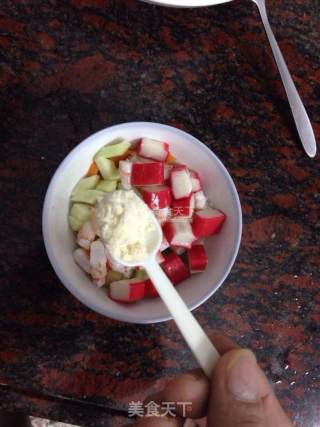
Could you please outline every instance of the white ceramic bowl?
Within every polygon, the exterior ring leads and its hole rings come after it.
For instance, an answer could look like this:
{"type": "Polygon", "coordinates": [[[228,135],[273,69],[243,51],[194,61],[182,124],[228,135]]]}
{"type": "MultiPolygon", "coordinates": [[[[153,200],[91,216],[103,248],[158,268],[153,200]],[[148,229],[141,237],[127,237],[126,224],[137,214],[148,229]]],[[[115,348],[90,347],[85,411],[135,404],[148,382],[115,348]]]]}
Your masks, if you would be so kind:
{"type": "Polygon", "coordinates": [[[69,197],[74,186],[86,173],[94,155],[102,146],[117,137],[133,140],[143,136],[169,142],[172,153],[181,161],[200,173],[206,194],[219,208],[227,214],[227,219],[220,233],[206,240],[209,260],[207,270],[201,274],[196,274],[176,288],[191,310],[197,307],[209,298],[225,280],[233,265],[240,245],[242,226],[241,208],[237,191],[229,174],[219,159],[201,142],[187,133],[172,127],[153,123],[136,122],[112,126],[90,136],[73,149],[60,165],[53,176],[46,194],[43,211],[43,236],[48,256],[57,275],[68,290],[85,305],[99,313],[111,318],[132,323],[150,323],[164,321],[171,318],[160,298],[149,299],[130,305],[120,305],[109,299],[103,290],[93,286],[86,274],[74,263],[72,255],[75,245],[75,238],[68,224],[69,197]]]}
{"type": "Polygon", "coordinates": [[[163,6],[189,8],[199,7],[203,7],[215,5],[232,1],[233,0],[142,0],[148,3],[155,4],[163,6]]]}

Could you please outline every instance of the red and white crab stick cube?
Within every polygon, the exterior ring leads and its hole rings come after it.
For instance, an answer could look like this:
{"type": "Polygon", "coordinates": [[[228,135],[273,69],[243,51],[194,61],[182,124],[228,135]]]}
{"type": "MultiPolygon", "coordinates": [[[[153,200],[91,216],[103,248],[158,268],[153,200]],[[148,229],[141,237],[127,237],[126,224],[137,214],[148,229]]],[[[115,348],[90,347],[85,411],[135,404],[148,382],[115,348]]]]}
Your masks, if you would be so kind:
{"type": "Polygon", "coordinates": [[[192,228],[188,220],[179,220],[177,221],[170,221],[166,222],[163,226],[163,231],[164,235],[169,243],[174,246],[180,246],[190,248],[193,241],[196,239],[193,233],[192,228]]]}
{"type": "Polygon", "coordinates": [[[208,263],[208,259],[205,248],[203,244],[198,244],[193,246],[189,249],[187,253],[188,257],[188,261],[190,272],[193,273],[203,272],[206,268],[208,263]]]}
{"type": "Polygon", "coordinates": [[[86,250],[89,250],[90,248],[91,243],[94,241],[96,234],[93,226],[92,221],[88,221],[83,224],[78,232],[77,237],[77,242],[79,246],[86,250]]]}
{"type": "Polygon", "coordinates": [[[202,189],[201,182],[199,174],[195,171],[190,171],[190,175],[192,184],[192,191],[195,192],[200,191],[202,189]]]}
{"type": "Polygon", "coordinates": [[[142,138],[139,143],[137,148],[137,152],[140,156],[155,160],[162,162],[165,162],[169,154],[169,143],[163,142],[148,138],[142,138]]]}
{"type": "Polygon", "coordinates": [[[161,241],[160,251],[162,252],[169,248],[170,246],[170,245],[165,236],[163,234],[162,243],[161,241]]]}
{"type": "Polygon", "coordinates": [[[173,167],[172,165],[165,163],[164,166],[164,179],[166,183],[170,178],[171,171],[173,167]]]}
{"type": "Polygon", "coordinates": [[[180,255],[181,255],[186,252],[186,248],[185,247],[177,246],[171,246],[171,249],[175,254],[180,255]]]}
{"type": "Polygon", "coordinates": [[[103,282],[103,279],[105,279],[107,272],[107,260],[105,248],[104,244],[99,239],[91,243],[90,250],[90,260],[89,258],[91,268],[90,273],[93,279],[98,281],[99,286],[102,286],[103,282]]]}
{"type": "Polygon", "coordinates": [[[77,248],[73,253],[73,257],[76,263],[80,266],[82,270],[89,274],[90,274],[91,270],[91,268],[89,254],[88,252],[81,248],[77,248]]]}
{"type": "Polygon", "coordinates": [[[135,186],[158,185],[164,185],[164,164],[159,162],[151,162],[149,163],[133,163],[131,173],[131,185],[135,186]]]}
{"type": "Polygon", "coordinates": [[[119,170],[121,181],[122,187],[127,190],[131,189],[131,178],[132,166],[132,162],[128,160],[121,160],[119,163],[119,170]]]}
{"type": "Polygon", "coordinates": [[[161,186],[156,186],[142,187],[141,190],[143,199],[146,204],[153,210],[158,209],[162,209],[170,206],[172,201],[171,190],[167,185],[163,185],[161,186]]]}
{"type": "Polygon", "coordinates": [[[145,295],[145,281],[141,281],[141,279],[129,279],[125,280],[116,281],[111,283],[109,289],[109,294],[110,298],[118,302],[128,303],[137,301],[143,299],[145,295]]]}
{"type": "Polygon", "coordinates": [[[207,198],[202,190],[201,190],[194,193],[195,205],[195,209],[203,209],[206,207],[207,203],[207,198]]]}
{"type": "Polygon", "coordinates": [[[205,239],[203,238],[202,238],[195,240],[192,244],[192,246],[199,245],[204,245],[204,243],[205,239]]]}
{"type": "Polygon", "coordinates": [[[159,263],[157,264],[162,264],[165,260],[164,256],[161,251],[158,251],[155,257],[157,262],[159,263]]]}
{"type": "Polygon", "coordinates": [[[227,216],[222,212],[216,209],[207,208],[195,212],[193,217],[192,230],[196,238],[206,237],[219,232],[227,216]]]}
{"type": "Polygon", "coordinates": [[[174,285],[176,285],[190,277],[190,273],[188,269],[181,259],[177,254],[173,253],[168,254],[164,255],[165,261],[160,265],[168,277],[174,285]]]}
{"type": "Polygon", "coordinates": [[[171,186],[172,191],[174,199],[177,200],[184,198],[189,197],[192,191],[192,184],[191,177],[189,171],[187,167],[183,165],[177,165],[172,168],[170,176],[171,186]]]}
{"type": "Polygon", "coordinates": [[[195,199],[193,194],[192,194],[188,197],[177,200],[173,200],[171,208],[171,213],[173,218],[180,217],[191,218],[193,214],[195,205],[195,199]]]}
{"type": "Polygon", "coordinates": [[[153,297],[158,297],[159,295],[151,280],[149,279],[148,278],[145,282],[145,295],[146,297],[150,297],[155,298],[153,297]]]}

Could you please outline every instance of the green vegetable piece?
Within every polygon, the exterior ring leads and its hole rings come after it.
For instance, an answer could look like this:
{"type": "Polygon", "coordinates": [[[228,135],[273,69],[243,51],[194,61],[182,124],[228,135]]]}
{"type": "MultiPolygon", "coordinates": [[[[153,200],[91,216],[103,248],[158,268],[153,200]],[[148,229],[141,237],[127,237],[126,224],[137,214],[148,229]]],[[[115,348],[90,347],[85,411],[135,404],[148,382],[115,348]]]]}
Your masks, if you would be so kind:
{"type": "Polygon", "coordinates": [[[82,222],[83,223],[87,221],[91,218],[92,212],[92,207],[89,206],[85,204],[79,203],[74,203],[71,208],[70,211],[70,216],[82,222]]]}
{"type": "Polygon", "coordinates": [[[87,190],[94,189],[98,183],[100,179],[98,175],[93,175],[93,176],[82,178],[75,186],[72,191],[72,195],[73,194],[80,190],[87,190]]]}
{"type": "Polygon", "coordinates": [[[106,284],[108,285],[112,283],[113,282],[118,281],[124,279],[124,277],[122,273],[114,271],[115,270],[110,270],[107,272],[106,279],[106,284]]]}
{"type": "Polygon", "coordinates": [[[121,156],[125,154],[129,148],[131,144],[129,142],[125,141],[121,138],[117,138],[102,148],[95,154],[94,158],[95,162],[100,157],[108,158],[121,156]]]}
{"type": "Polygon", "coordinates": [[[114,175],[116,170],[116,169],[115,165],[113,161],[102,157],[99,157],[95,162],[100,172],[104,179],[109,179],[109,177],[114,175]]]}
{"type": "Polygon", "coordinates": [[[98,190],[106,192],[111,192],[115,190],[117,186],[117,181],[113,180],[101,180],[98,184],[96,188],[96,190],[98,190]]]}
{"type": "Polygon", "coordinates": [[[119,169],[115,169],[113,173],[108,177],[109,180],[118,181],[120,181],[121,177],[120,179],[120,174],[119,169]]]}
{"type": "Polygon", "coordinates": [[[79,219],[75,218],[70,215],[69,218],[69,224],[72,230],[76,232],[77,231],[80,229],[83,223],[79,219]]]}
{"type": "Polygon", "coordinates": [[[78,191],[71,195],[71,201],[73,202],[86,203],[92,205],[94,205],[98,197],[102,197],[106,194],[102,191],[94,190],[78,190],[78,191]]]}
{"type": "Polygon", "coordinates": [[[140,269],[136,271],[134,277],[143,281],[144,280],[148,279],[148,275],[145,270],[141,269],[140,269]]]}

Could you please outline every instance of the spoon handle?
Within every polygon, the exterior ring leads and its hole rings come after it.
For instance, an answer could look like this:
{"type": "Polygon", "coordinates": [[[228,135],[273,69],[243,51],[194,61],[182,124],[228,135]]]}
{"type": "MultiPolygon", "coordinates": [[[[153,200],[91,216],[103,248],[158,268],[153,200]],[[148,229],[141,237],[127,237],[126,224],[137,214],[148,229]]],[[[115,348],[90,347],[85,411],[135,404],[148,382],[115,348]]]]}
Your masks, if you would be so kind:
{"type": "Polygon", "coordinates": [[[213,368],[219,357],[219,354],[198,322],[192,314],[168,278],[158,264],[155,259],[150,259],[143,265],[163,301],[172,316],[199,364],[207,376],[211,375],[213,368]]]}
{"type": "Polygon", "coordinates": [[[257,6],[273,53],[287,96],[292,113],[296,126],[299,135],[303,146],[307,154],[311,157],[315,157],[317,149],[315,137],[309,118],[301,100],[284,59],[269,23],[264,0],[253,0],[257,6]]]}

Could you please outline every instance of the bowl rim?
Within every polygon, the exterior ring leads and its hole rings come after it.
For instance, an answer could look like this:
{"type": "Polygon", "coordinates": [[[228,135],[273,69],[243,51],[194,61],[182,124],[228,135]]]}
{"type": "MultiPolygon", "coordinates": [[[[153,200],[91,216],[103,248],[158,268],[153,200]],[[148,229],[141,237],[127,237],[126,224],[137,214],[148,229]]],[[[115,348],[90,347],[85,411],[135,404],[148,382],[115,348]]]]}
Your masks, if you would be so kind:
{"type": "Polygon", "coordinates": [[[152,122],[127,122],[107,127],[90,135],[74,147],[61,162],[55,171],[49,183],[44,200],[42,214],[42,231],[45,248],[51,265],[55,272],[61,282],[74,297],[88,308],[108,318],[120,321],[136,324],[147,324],[163,322],[172,319],[171,315],[165,315],[152,318],[144,318],[137,320],[133,320],[126,316],[114,314],[107,314],[93,303],[87,301],[68,280],[57,262],[51,245],[48,231],[50,226],[49,221],[51,200],[54,194],[54,190],[55,184],[59,177],[61,172],[75,154],[82,150],[83,146],[89,145],[95,139],[104,133],[130,127],[135,127],[150,126],[168,130],[180,134],[180,136],[188,139],[189,141],[208,154],[208,156],[214,159],[219,169],[223,171],[227,179],[230,189],[235,196],[236,216],[238,223],[238,228],[234,247],[224,272],[216,282],[216,286],[204,294],[192,304],[187,306],[192,311],[197,308],[211,297],[222,285],[228,276],[234,264],[239,251],[241,241],[243,220],[242,219],[242,211],[238,193],[234,183],[228,171],[216,154],[197,138],[190,134],[180,129],[168,125],[152,122]]]}
{"type": "Polygon", "coordinates": [[[160,6],[174,7],[179,8],[195,8],[212,6],[220,4],[227,3],[231,2],[233,0],[141,0],[144,2],[160,6]]]}

